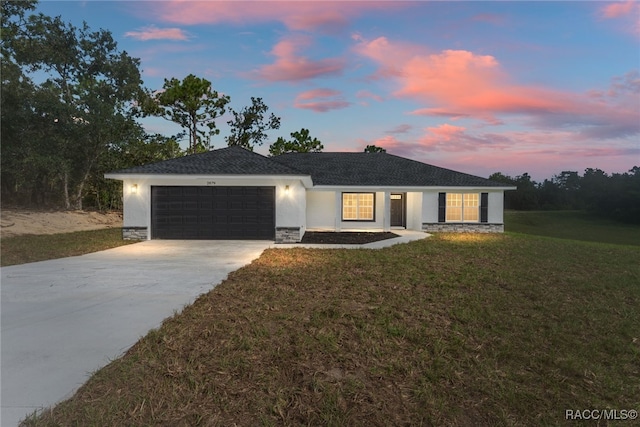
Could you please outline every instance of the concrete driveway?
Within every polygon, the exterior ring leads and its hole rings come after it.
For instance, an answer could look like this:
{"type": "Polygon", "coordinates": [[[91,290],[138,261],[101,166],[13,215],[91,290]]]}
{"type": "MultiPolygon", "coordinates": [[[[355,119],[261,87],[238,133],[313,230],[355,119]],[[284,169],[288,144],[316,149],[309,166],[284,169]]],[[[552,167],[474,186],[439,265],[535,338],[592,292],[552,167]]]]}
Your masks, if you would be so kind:
{"type": "Polygon", "coordinates": [[[190,303],[226,278],[229,273],[251,262],[274,243],[267,241],[173,241],[153,240],[82,256],[1,268],[1,426],[12,427],[29,414],[70,397],[88,378],[91,373],[118,357],[151,329],[159,326],[163,320],[190,303]]]}

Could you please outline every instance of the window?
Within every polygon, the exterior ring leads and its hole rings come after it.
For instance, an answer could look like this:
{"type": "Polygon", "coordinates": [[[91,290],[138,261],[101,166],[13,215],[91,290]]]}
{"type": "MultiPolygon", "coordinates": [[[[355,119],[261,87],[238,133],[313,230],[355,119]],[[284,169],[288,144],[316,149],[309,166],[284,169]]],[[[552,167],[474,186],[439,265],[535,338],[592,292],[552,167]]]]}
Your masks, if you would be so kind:
{"type": "Polygon", "coordinates": [[[342,193],[342,217],[343,221],[374,221],[374,207],[375,193],[342,193]]]}
{"type": "Polygon", "coordinates": [[[459,193],[446,193],[446,222],[479,222],[479,195],[476,193],[467,193],[463,194],[459,193]]]}

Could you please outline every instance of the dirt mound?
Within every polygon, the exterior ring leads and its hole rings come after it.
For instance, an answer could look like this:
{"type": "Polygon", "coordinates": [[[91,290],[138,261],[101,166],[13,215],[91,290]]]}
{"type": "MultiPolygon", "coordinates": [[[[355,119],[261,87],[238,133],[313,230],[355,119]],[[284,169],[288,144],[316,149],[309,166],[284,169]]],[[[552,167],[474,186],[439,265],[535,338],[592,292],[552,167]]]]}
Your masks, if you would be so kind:
{"type": "Polygon", "coordinates": [[[75,211],[39,211],[12,209],[1,209],[0,214],[0,236],[5,237],[27,234],[51,234],[107,228],[122,227],[122,212],[115,212],[75,211]]]}

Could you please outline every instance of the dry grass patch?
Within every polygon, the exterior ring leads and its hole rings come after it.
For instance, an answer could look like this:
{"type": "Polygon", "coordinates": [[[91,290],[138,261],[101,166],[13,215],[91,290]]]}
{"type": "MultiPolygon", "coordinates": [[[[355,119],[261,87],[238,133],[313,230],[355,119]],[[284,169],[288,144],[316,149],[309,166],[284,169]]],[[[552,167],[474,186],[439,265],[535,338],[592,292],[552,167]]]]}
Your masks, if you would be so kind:
{"type": "Polygon", "coordinates": [[[32,235],[28,234],[9,237],[3,237],[0,241],[0,266],[7,266],[47,260],[80,255],[104,250],[134,243],[136,241],[122,240],[122,228],[104,229],[55,234],[32,235]]]}
{"type": "Polygon", "coordinates": [[[466,236],[442,234],[426,240],[379,250],[270,249],[250,265],[231,274],[228,280],[147,335],[119,359],[96,373],[73,398],[25,424],[30,426],[85,425],[175,426],[254,425],[445,425],[462,426],[517,425],[563,425],[565,408],[639,408],[640,398],[640,252],[638,248],[514,236],[466,236]]]}

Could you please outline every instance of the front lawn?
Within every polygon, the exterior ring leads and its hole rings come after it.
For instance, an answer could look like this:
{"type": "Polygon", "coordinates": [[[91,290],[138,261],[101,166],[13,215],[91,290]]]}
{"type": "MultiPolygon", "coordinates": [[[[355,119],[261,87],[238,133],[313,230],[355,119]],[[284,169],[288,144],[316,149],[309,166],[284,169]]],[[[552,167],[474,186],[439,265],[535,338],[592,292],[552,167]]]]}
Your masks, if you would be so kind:
{"type": "Polygon", "coordinates": [[[640,226],[621,223],[592,216],[585,212],[579,211],[506,211],[504,217],[505,231],[545,236],[588,241],[632,245],[640,245],[640,226]]]}
{"type": "Polygon", "coordinates": [[[250,265],[231,274],[227,280],[142,339],[123,356],[97,372],[73,397],[25,424],[31,426],[82,425],[172,426],[249,425],[421,425],[484,426],[507,425],[567,425],[565,409],[640,409],[640,248],[511,234],[499,235],[439,234],[428,239],[381,250],[354,250],[270,249],[250,265]]]}
{"type": "Polygon", "coordinates": [[[0,242],[0,266],[6,266],[86,254],[129,244],[136,242],[122,240],[122,228],[103,229],[46,235],[24,235],[2,238],[0,242]]]}

